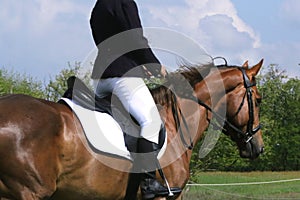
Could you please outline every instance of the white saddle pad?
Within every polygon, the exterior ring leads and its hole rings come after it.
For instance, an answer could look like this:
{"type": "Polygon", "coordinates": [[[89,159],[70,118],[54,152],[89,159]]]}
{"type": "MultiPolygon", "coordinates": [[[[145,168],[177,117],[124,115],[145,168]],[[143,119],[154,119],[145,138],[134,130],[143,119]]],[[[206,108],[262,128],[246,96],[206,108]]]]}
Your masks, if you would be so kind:
{"type": "MultiPolygon", "coordinates": [[[[77,105],[69,99],[65,98],[61,98],[74,112],[80,121],[87,139],[92,146],[96,149],[102,152],[114,155],[120,156],[127,159],[132,160],[130,153],[125,145],[125,143],[122,129],[121,128],[118,123],[114,120],[112,116],[108,114],[89,110],[77,105]]],[[[161,158],[167,147],[167,142],[164,142],[164,144],[159,154],[158,155],[158,159],[161,158]]],[[[165,141],[167,137],[167,133],[166,135],[165,141]]]]}

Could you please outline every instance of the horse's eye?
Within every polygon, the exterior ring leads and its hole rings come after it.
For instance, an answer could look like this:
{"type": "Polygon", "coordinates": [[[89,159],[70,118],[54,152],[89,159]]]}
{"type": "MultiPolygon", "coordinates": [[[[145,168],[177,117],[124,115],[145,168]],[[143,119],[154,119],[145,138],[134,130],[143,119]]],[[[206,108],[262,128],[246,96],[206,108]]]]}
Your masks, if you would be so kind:
{"type": "Polygon", "coordinates": [[[258,98],[257,97],[256,102],[258,105],[261,104],[262,100],[262,98],[258,98]]]}

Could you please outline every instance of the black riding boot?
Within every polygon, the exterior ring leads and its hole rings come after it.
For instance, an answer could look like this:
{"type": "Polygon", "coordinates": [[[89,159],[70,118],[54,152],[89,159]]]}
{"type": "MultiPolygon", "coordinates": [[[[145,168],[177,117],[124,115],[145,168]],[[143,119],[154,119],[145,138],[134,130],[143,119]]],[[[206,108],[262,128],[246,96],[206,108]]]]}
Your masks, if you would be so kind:
{"type": "Polygon", "coordinates": [[[141,138],[139,141],[138,150],[141,155],[139,157],[138,155],[139,162],[141,169],[145,171],[142,176],[141,178],[141,182],[140,187],[141,187],[142,197],[144,200],[148,199],[152,199],[156,197],[163,197],[168,196],[170,192],[174,195],[181,193],[182,190],[179,188],[170,188],[170,191],[169,191],[167,187],[163,186],[161,183],[156,180],[156,170],[159,166],[159,161],[158,163],[157,157],[159,150],[158,145],[149,141],[145,139],[141,138]]]}

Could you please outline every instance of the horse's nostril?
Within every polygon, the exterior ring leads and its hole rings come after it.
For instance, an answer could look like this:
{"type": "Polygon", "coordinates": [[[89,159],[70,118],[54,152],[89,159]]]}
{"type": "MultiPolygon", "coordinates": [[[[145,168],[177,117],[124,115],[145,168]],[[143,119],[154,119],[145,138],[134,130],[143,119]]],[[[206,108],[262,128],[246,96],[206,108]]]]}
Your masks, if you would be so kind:
{"type": "Polygon", "coordinates": [[[260,153],[264,153],[264,147],[261,147],[261,149],[260,153]]]}

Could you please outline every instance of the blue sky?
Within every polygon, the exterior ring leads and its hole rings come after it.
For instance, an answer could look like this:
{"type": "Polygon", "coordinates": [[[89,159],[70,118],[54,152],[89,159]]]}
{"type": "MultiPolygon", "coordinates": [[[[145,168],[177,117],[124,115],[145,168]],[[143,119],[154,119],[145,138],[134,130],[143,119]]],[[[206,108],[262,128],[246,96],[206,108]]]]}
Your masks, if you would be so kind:
{"type": "MultiPolygon", "coordinates": [[[[242,64],[245,60],[249,60],[250,65],[256,64],[261,58],[265,59],[265,66],[272,64],[278,64],[281,68],[286,70],[290,76],[300,76],[300,0],[294,0],[173,0],[137,0],[144,27],[159,27],[177,31],[184,34],[199,44],[212,56],[225,56],[230,64],[242,64]]],[[[91,51],[95,49],[89,26],[89,20],[90,12],[96,0],[0,0],[0,67],[26,73],[43,80],[55,75],[62,69],[67,67],[69,63],[80,62],[84,61],[91,51]]],[[[163,63],[165,58],[160,57],[163,63]]]]}

